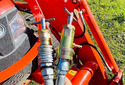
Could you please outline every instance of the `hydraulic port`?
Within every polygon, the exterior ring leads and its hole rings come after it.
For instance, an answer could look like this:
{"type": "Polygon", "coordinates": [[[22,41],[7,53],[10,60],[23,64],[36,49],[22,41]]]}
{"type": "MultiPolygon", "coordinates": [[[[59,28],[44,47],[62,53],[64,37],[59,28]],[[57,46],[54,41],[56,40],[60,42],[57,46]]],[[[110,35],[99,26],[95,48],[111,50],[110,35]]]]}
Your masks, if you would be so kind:
{"type": "Polygon", "coordinates": [[[70,13],[68,19],[68,24],[63,26],[63,31],[62,32],[61,39],[60,50],[58,58],[59,57],[60,58],[57,68],[58,74],[56,82],[56,85],[64,85],[65,81],[65,74],[66,76],[68,69],[69,71],[69,60],[72,60],[72,58],[74,51],[72,48],[73,48],[73,46],[74,34],[75,28],[72,24],[71,26],[73,19],[73,13],[70,13]]]}
{"type": "Polygon", "coordinates": [[[40,64],[41,73],[44,79],[44,84],[47,85],[54,85],[53,80],[54,76],[52,75],[54,74],[53,71],[53,66],[52,68],[53,63],[53,59],[52,52],[53,52],[52,45],[50,45],[51,38],[50,33],[48,29],[46,29],[46,23],[47,21],[51,21],[55,19],[54,18],[45,20],[44,18],[42,19],[40,20],[42,21],[32,23],[32,24],[36,24],[41,23],[42,27],[41,31],[40,32],[39,37],[41,42],[41,46],[39,46],[38,51],[39,62],[40,64]]]}

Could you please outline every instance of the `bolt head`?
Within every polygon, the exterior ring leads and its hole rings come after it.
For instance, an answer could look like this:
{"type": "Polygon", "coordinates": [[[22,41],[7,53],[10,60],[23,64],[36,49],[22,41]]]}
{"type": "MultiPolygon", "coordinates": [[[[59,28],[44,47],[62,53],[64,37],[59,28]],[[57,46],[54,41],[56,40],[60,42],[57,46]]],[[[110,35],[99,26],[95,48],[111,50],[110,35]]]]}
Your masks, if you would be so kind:
{"type": "Polygon", "coordinates": [[[43,70],[41,71],[43,76],[46,75],[53,75],[53,68],[43,68],[45,69],[41,69],[43,70]]]}

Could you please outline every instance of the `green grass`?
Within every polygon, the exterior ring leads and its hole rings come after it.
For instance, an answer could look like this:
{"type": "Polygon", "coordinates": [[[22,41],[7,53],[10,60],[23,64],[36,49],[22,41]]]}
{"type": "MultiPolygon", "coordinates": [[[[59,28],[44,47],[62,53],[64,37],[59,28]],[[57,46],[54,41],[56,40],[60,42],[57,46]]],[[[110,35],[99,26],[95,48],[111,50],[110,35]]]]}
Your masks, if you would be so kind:
{"type": "MultiPolygon", "coordinates": [[[[125,7],[124,3],[125,5],[125,0],[87,0],[91,9],[98,24],[103,34],[110,49],[120,69],[121,69],[125,70],[125,7]]],[[[123,80],[125,84],[125,72],[123,75],[123,80]]]]}
{"type": "Polygon", "coordinates": [[[41,85],[35,82],[36,81],[31,81],[28,85],[41,85]]]}

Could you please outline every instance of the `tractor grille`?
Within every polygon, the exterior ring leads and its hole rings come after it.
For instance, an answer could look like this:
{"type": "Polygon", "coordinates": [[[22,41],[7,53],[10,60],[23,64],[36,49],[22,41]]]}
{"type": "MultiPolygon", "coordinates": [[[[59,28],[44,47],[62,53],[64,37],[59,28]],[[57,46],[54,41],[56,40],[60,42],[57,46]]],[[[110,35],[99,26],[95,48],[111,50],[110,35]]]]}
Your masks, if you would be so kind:
{"type": "Polygon", "coordinates": [[[1,19],[0,17],[0,25],[4,26],[4,31],[5,29],[4,33],[5,32],[3,36],[0,37],[0,52],[3,54],[1,55],[5,55],[11,52],[14,48],[14,44],[11,32],[12,31],[8,28],[7,21],[6,17],[2,17],[1,19]]]}
{"type": "Polygon", "coordinates": [[[14,15],[19,11],[14,9],[13,8],[12,12],[10,12],[7,16],[7,18],[9,22],[13,19],[14,15]]]}
{"type": "Polygon", "coordinates": [[[0,16],[0,25],[4,26],[4,33],[5,31],[4,36],[3,34],[0,38],[0,71],[3,71],[4,70],[15,63],[20,59],[27,53],[30,48],[29,38],[28,37],[26,33],[24,33],[21,35],[22,36],[18,38],[18,41],[14,41],[11,30],[8,25],[11,21],[13,21],[14,18],[18,12],[18,11],[14,6],[14,8],[4,14],[0,16]]]}
{"type": "Polygon", "coordinates": [[[22,81],[23,83],[28,76],[29,78],[30,72],[31,74],[31,69],[32,63],[30,63],[30,64],[26,66],[26,67],[16,74],[5,81],[0,84],[5,85],[22,85],[22,81]]]}
{"type": "MultiPolygon", "coordinates": [[[[38,39],[34,36],[32,31],[28,28],[26,30],[16,41],[13,39],[13,36],[11,30],[8,25],[10,24],[8,23],[11,23],[17,14],[18,12],[18,11],[14,6],[14,8],[10,10],[4,14],[0,15],[0,26],[1,24],[4,28],[4,32],[6,33],[2,33],[3,29],[1,26],[0,30],[0,34],[1,32],[0,37],[0,72],[6,69],[21,59],[30,49],[35,43],[37,40],[38,39]]],[[[37,58],[35,58],[32,63],[31,61],[30,64],[28,64],[25,68],[21,68],[23,69],[17,73],[1,83],[0,81],[0,85],[2,84],[3,85],[20,85],[24,80],[28,78],[32,71],[35,71],[38,66],[37,65],[37,58]]]]}

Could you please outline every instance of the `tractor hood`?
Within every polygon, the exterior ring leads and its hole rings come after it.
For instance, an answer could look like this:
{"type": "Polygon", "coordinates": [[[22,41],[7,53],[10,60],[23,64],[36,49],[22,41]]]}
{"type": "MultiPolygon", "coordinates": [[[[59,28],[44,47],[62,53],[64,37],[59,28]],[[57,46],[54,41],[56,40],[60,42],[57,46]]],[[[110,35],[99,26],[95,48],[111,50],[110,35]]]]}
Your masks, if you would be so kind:
{"type": "Polygon", "coordinates": [[[9,0],[0,0],[0,15],[1,15],[8,11],[14,7],[14,4],[9,0]]]}

